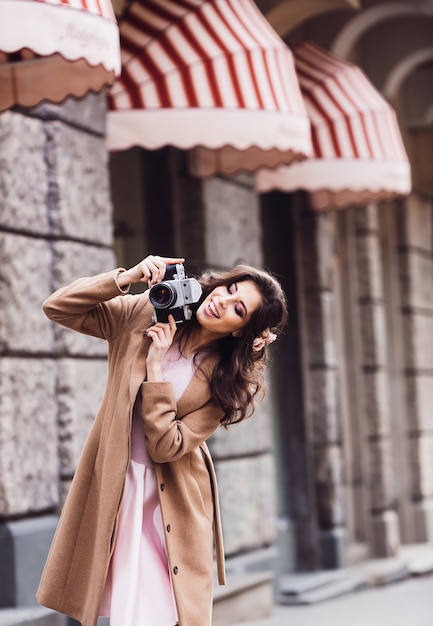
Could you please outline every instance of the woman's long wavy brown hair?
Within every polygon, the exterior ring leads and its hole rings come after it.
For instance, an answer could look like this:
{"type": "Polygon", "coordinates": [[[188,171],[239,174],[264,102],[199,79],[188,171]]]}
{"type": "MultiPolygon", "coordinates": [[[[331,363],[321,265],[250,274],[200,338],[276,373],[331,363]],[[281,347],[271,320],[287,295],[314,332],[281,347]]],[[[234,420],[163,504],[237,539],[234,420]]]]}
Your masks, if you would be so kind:
{"type": "MultiPolygon", "coordinates": [[[[242,329],[240,338],[229,335],[201,348],[193,358],[197,359],[203,353],[217,355],[218,359],[210,378],[210,384],[213,398],[225,413],[220,423],[225,426],[239,422],[253,414],[255,397],[263,390],[264,378],[264,369],[266,361],[266,347],[256,352],[252,348],[254,339],[267,329],[278,334],[287,322],[287,307],[285,295],[278,281],[270,273],[245,265],[238,265],[230,270],[220,272],[208,271],[197,278],[203,289],[203,295],[197,306],[217,287],[247,281],[253,281],[262,295],[262,301],[258,308],[254,311],[248,324],[242,329]]],[[[183,324],[178,335],[181,349],[198,324],[194,316],[191,324],[183,324]]]]}

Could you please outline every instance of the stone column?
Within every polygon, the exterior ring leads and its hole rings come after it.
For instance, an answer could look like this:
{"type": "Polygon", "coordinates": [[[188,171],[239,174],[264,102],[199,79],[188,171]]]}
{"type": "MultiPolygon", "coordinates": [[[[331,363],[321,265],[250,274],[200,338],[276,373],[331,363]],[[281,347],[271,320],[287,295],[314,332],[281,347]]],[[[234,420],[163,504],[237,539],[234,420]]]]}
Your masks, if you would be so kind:
{"type": "Polygon", "coordinates": [[[335,313],[336,299],[333,268],[333,248],[335,237],[332,214],[315,214],[304,209],[298,212],[298,264],[300,315],[303,322],[304,385],[306,416],[314,468],[317,509],[322,557],[322,566],[329,569],[345,565],[347,536],[345,514],[345,490],[343,482],[343,455],[338,392],[338,373],[336,359],[337,347],[336,342],[335,313]]]}
{"type": "MultiPolygon", "coordinates": [[[[251,419],[233,427],[228,431],[219,430],[211,439],[210,446],[215,459],[221,494],[221,502],[226,550],[228,555],[233,555],[259,549],[272,543],[276,537],[275,481],[272,451],[272,423],[270,402],[265,402],[260,405],[251,419]]],[[[260,208],[248,177],[240,177],[232,180],[216,178],[204,182],[202,194],[204,211],[206,264],[211,267],[230,267],[241,258],[247,263],[259,267],[263,264],[260,230],[260,208]]]]}
{"type": "Polygon", "coordinates": [[[357,208],[354,213],[355,222],[356,268],[359,309],[362,378],[361,382],[364,394],[363,410],[366,422],[365,432],[368,443],[369,467],[365,476],[369,486],[370,530],[369,544],[374,556],[383,557],[397,555],[400,545],[399,521],[397,513],[394,509],[396,495],[393,470],[392,427],[388,381],[387,334],[384,287],[382,278],[381,249],[377,205],[373,204],[365,207],[357,208]]]}
{"type": "Polygon", "coordinates": [[[410,484],[410,493],[413,509],[414,541],[433,541],[433,405],[433,352],[431,348],[433,333],[433,249],[433,209],[431,199],[412,194],[398,210],[398,253],[401,294],[401,310],[404,344],[404,374],[406,393],[407,425],[407,439],[411,477],[410,484]]]}
{"type": "MultiPolygon", "coordinates": [[[[202,181],[183,175],[182,155],[173,153],[171,163],[172,172],[177,172],[172,191],[172,214],[175,249],[186,256],[192,272],[208,267],[215,268],[228,268],[240,259],[251,265],[260,267],[263,263],[261,240],[260,207],[250,177],[214,178],[202,181]]],[[[272,448],[272,418],[269,394],[267,401],[258,406],[252,418],[225,431],[221,428],[214,434],[209,443],[215,462],[219,483],[226,553],[230,558],[244,553],[247,567],[260,569],[261,549],[273,543],[276,537],[276,519],[274,463],[272,448]]],[[[273,563],[265,563],[264,569],[272,569],[273,563]]],[[[229,570],[234,560],[228,559],[229,570]]]]}
{"type": "Polygon", "coordinates": [[[89,426],[100,400],[105,377],[106,349],[102,342],[79,336],[53,325],[43,314],[40,304],[53,290],[77,277],[113,268],[111,213],[107,167],[107,153],[104,140],[105,95],[87,97],[81,101],[71,100],[60,107],[46,104],[27,112],[8,111],[0,115],[0,290],[1,317],[0,334],[0,514],[4,520],[0,526],[0,550],[3,556],[0,565],[0,579],[9,581],[7,585],[0,585],[0,606],[35,604],[34,594],[57,520],[56,514],[73,473],[89,426]]]}

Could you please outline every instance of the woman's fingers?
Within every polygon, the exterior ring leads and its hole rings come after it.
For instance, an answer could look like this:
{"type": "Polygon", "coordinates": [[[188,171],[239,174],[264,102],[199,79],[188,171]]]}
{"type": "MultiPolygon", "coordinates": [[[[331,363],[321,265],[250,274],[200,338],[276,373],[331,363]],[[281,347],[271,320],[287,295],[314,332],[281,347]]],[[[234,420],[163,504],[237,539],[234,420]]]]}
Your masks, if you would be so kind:
{"type": "Polygon", "coordinates": [[[171,264],[176,264],[183,263],[185,262],[185,258],[181,258],[163,257],[157,257],[160,258],[166,265],[171,264]]]}
{"type": "Polygon", "coordinates": [[[184,258],[164,257],[157,255],[150,255],[144,259],[138,265],[142,273],[141,282],[149,282],[149,287],[163,280],[165,275],[167,265],[172,264],[184,263],[184,258]]]}
{"type": "Polygon", "coordinates": [[[150,327],[146,332],[147,336],[151,339],[151,343],[147,352],[146,365],[148,381],[163,381],[163,376],[162,369],[164,357],[172,344],[176,329],[176,324],[172,315],[168,315],[168,323],[157,323],[150,327]]]}
{"type": "Polygon", "coordinates": [[[144,281],[149,282],[149,286],[150,286],[164,279],[165,273],[166,265],[156,257],[150,257],[142,262],[143,268],[143,277],[144,281]]]}
{"type": "Polygon", "coordinates": [[[168,320],[172,337],[173,338],[176,332],[177,328],[177,326],[173,315],[171,314],[168,315],[168,320]]]}
{"type": "Polygon", "coordinates": [[[151,276],[149,282],[149,287],[164,279],[167,265],[176,264],[181,264],[186,260],[183,258],[163,257],[157,256],[150,256],[149,259],[149,265],[151,269],[151,276]]]}
{"type": "Polygon", "coordinates": [[[158,255],[149,255],[135,266],[119,274],[118,279],[118,283],[120,287],[126,286],[128,284],[143,282],[149,282],[149,287],[163,280],[165,275],[167,265],[172,264],[179,264],[184,262],[185,258],[167,257],[162,257],[158,255]]]}
{"type": "Polygon", "coordinates": [[[169,314],[168,319],[168,323],[159,322],[155,324],[147,329],[146,333],[152,340],[155,346],[161,348],[168,347],[172,344],[173,340],[175,334],[177,329],[175,321],[173,316],[169,314]]]}
{"type": "Polygon", "coordinates": [[[170,345],[171,341],[170,342],[171,336],[167,333],[163,331],[165,330],[159,327],[153,326],[146,330],[147,336],[153,340],[153,343],[159,347],[163,347],[167,344],[170,345]]]}

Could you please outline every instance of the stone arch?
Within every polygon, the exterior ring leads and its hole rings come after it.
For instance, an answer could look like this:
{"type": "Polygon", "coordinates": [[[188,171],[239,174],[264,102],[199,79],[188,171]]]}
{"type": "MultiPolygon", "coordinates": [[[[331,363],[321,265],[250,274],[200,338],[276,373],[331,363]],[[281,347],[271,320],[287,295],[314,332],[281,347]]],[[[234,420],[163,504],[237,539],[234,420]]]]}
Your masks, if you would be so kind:
{"type": "Polygon", "coordinates": [[[433,4],[428,0],[423,0],[420,2],[392,2],[378,5],[362,11],[347,22],[345,26],[341,29],[334,41],[331,50],[332,53],[342,58],[348,58],[357,41],[361,38],[363,34],[381,22],[404,16],[426,16],[433,17],[433,4]]]}
{"type": "Polygon", "coordinates": [[[412,52],[401,59],[392,69],[389,73],[383,88],[383,93],[386,98],[391,101],[394,101],[402,85],[408,76],[416,70],[416,68],[429,61],[433,61],[433,46],[429,46],[412,52]]]}

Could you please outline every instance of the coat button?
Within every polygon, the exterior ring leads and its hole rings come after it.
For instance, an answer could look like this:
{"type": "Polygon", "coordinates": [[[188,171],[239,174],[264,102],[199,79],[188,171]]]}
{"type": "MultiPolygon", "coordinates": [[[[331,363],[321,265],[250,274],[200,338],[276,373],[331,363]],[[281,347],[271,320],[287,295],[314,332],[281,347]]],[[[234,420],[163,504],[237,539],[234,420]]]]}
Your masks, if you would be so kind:
{"type": "Polygon", "coordinates": [[[161,491],[164,491],[165,489],[165,483],[161,483],[160,486],[161,491]]]}
{"type": "Polygon", "coordinates": [[[171,530],[171,526],[169,523],[166,527],[167,532],[170,532],[171,530]]]}
{"type": "Polygon", "coordinates": [[[175,566],[174,565],[173,572],[175,575],[178,574],[178,568],[179,567],[175,566]]]}

